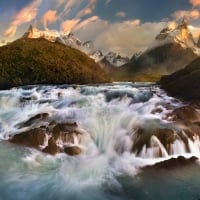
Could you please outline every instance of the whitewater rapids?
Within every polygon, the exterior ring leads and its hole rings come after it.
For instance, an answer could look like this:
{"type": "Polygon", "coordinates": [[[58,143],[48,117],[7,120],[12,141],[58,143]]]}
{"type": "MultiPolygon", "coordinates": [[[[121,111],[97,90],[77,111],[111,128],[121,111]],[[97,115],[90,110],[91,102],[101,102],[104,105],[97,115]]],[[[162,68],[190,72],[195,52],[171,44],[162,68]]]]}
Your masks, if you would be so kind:
{"type": "Polygon", "coordinates": [[[170,154],[155,135],[151,137],[150,148],[144,145],[140,152],[134,151],[133,146],[135,135],[135,131],[138,127],[142,127],[146,129],[158,126],[168,126],[169,122],[166,119],[167,114],[177,107],[185,106],[182,102],[169,96],[161,89],[157,85],[140,83],[115,83],[117,84],[94,85],[80,86],[74,85],[52,86],[29,86],[18,88],[14,88],[10,90],[0,91],[0,158],[1,162],[0,167],[0,176],[1,180],[0,187],[0,199],[38,199],[42,198],[47,199],[122,199],[130,199],[127,197],[123,196],[123,181],[118,177],[136,177],[142,167],[154,164],[158,162],[182,155],[186,157],[194,156],[199,157],[200,149],[200,141],[198,137],[193,141],[188,138],[189,148],[189,152],[186,151],[185,144],[178,139],[172,144],[170,154]],[[27,120],[31,117],[40,113],[47,113],[52,117],[60,121],[68,119],[76,122],[91,136],[91,141],[87,145],[83,154],[75,157],[71,157],[64,154],[58,154],[55,156],[45,154],[33,149],[7,143],[7,139],[20,132],[17,125],[27,120]],[[159,112],[152,112],[159,108],[159,112]],[[160,151],[161,156],[158,156],[158,151],[160,151]]]}

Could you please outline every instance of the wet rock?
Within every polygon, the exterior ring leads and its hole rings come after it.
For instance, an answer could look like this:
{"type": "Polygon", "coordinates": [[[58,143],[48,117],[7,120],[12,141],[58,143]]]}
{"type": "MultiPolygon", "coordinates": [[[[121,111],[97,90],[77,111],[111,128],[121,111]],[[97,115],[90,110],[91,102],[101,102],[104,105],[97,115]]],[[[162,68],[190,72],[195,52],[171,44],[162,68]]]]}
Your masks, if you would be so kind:
{"type": "Polygon", "coordinates": [[[199,159],[195,157],[194,156],[190,158],[188,158],[188,159],[182,156],[177,157],[179,158],[172,158],[168,160],[163,161],[155,164],[156,165],[146,167],[144,168],[159,169],[164,169],[169,170],[182,167],[190,165],[195,164],[195,162],[199,159]]]}
{"type": "MultiPolygon", "coordinates": [[[[65,152],[65,153],[73,156],[74,155],[78,155],[82,153],[81,149],[75,145],[80,145],[81,141],[82,134],[81,130],[76,122],[58,123],[54,122],[56,121],[51,121],[50,123],[45,126],[40,126],[40,128],[34,128],[28,131],[15,135],[11,138],[9,140],[10,142],[29,147],[35,148],[42,151],[42,152],[54,155],[58,153],[65,152]]],[[[29,119],[24,125],[27,125],[32,126],[35,121],[36,120],[42,121],[46,119],[49,115],[45,113],[41,114],[39,114],[29,119]]]]}
{"type": "Polygon", "coordinates": [[[168,117],[172,117],[170,118],[174,121],[191,121],[191,122],[195,121],[199,121],[200,119],[200,114],[194,107],[187,105],[189,106],[185,106],[175,109],[172,113],[168,114],[168,117]]]}
{"type": "Polygon", "coordinates": [[[52,133],[55,140],[57,140],[60,136],[61,138],[61,134],[64,132],[65,133],[73,132],[76,132],[78,127],[77,123],[75,122],[69,123],[70,122],[66,123],[62,123],[56,124],[53,128],[52,133]]]}
{"type": "Polygon", "coordinates": [[[137,154],[139,154],[145,144],[148,147],[150,147],[150,140],[151,134],[147,133],[149,132],[144,129],[140,127],[136,130],[136,131],[132,140],[133,140],[133,144],[132,151],[133,152],[137,154]]]}
{"type": "Polygon", "coordinates": [[[38,122],[43,121],[48,119],[49,115],[48,113],[40,113],[32,117],[25,122],[23,122],[19,124],[16,125],[16,126],[21,128],[25,127],[29,127],[30,126],[36,122],[38,122]]]}
{"type": "Polygon", "coordinates": [[[81,154],[82,152],[82,151],[79,147],[75,146],[67,146],[65,147],[64,148],[64,152],[69,155],[71,156],[75,156],[81,154]]]}
{"type": "Polygon", "coordinates": [[[23,103],[25,103],[27,101],[36,101],[38,98],[35,96],[28,96],[26,97],[24,96],[20,98],[20,102],[23,103]]]}
{"type": "Polygon", "coordinates": [[[152,110],[151,113],[151,114],[162,113],[164,111],[160,108],[156,108],[152,110]]]}
{"type": "Polygon", "coordinates": [[[44,144],[46,137],[46,132],[44,130],[36,128],[37,129],[33,129],[19,134],[14,135],[11,139],[9,139],[10,142],[22,145],[29,147],[36,148],[38,148],[44,144]]]}
{"type": "Polygon", "coordinates": [[[176,138],[176,136],[175,132],[171,129],[166,129],[167,128],[163,129],[157,129],[154,134],[160,141],[163,145],[167,151],[169,154],[171,149],[171,144],[173,144],[176,138]]]}
{"type": "Polygon", "coordinates": [[[61,150],[57,145],[54,139],[51,137],[48,141],[48,146],[46,147],[42,150],[44,153],[48,153],[49,154],[54,155],[61,152],[61,150]]]}
{"type": "MultiPolygon", "coordinates": [[[[170,154],[171,150],[171,146],[177,138],[177,136],[174,130],[165,128],[159,128],[151,130],[147,130],[140,128],[139,128],[136,133],[134,138],[133,139],[134,144],[133,145],[132,151],[135,152],[137,153],[135,154],[139,154],[144,146],[145,146],[148,148],[152,148],[151,140],[152,136],[156,136],[161,143],[165,148],[168,153],[170,154]]],[[[160,157],[161,155],[161,151],[159,155],[160,157]]]]}

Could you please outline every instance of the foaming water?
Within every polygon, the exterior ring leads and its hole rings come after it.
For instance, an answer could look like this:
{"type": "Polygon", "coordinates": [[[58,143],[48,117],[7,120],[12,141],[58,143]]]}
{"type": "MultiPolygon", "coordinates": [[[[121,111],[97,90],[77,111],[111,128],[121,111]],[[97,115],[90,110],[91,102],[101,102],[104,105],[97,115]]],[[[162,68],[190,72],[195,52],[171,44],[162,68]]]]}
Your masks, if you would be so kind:
{"type": "MultiPolygon", "coordinates": [[[[141,168],[148,165],[182,155],[189,157],[194,155],[199,157],[200,147],[200,138],[195,136],[195,139],[188,138],[188,149],[182,140],[178,138],[171,144],[169,152],[156,135],[149,136],[147,132],[142,133],[145,137],[149,137],[149,143],[134,149],[134,146],[138,139],[138,131],[142,128],[146,130],[152,130],[158,127],[171,127],[171,123],[167,119],[167,114],[176,108],[183,106],[183,103],[166,95],[158,86],[151,84],[116,83],[112,84],[96,86],[73,86],[69,85],[57,86],[34,86],[14,89],[6,91],[0,91],[0,136],[2,140],[0,143],[0,179],[1,177],[0,190],[1,198],[13,200],[24,199],[79,199],[84,200],[97,199],[147,199],[149,195],[138,198],[138,195],[123,193],[131,185],[136,192],[139,183],[142,184],[138,177],[144,179],[141,173],[141,168]],[[20,127],[19,124],[40,113],[47,113],[55,120],[61,122],[68,120],[75,121],[86,132],[84,140],[81,145],[84,150],[82,155],[71,157],[64,154],[59,154],[52,156],[42,153],[36,150],[7,143],[6,140],[11,136],[31,128],[32,127],[20,127]],[[154,111],[159,109],[159,113],[154,111]]],[[[146,186],[152,194],[148,199],[157,199],[153,189],[146,186]]],[[[43,125],[44,122],[38,122],[38,127],[43,125]]],[[[75,142],[78,146],[78,139],[75,138],[75,142]]],[[[161,199],[166,199],[170,196],[167,195],[161,199]]],[[[174,197],[178,197],[174,191],[174,197]]]]}

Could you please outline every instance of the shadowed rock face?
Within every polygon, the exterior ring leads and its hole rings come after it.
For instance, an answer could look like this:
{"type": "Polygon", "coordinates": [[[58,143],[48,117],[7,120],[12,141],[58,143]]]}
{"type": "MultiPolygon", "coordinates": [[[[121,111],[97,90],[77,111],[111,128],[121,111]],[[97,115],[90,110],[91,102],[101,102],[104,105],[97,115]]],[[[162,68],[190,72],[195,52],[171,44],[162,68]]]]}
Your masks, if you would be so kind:
{"type": "Polygon", "coordinates": [[[197,58],[183,69],[176,72],[168,76],[165,76],[161,78],[160,83],[161,85],[170,95],[175,96],[181,98],[185,100],[196,101],[194,100],[199,101],[200,99],[200,58],[197,58]]]}
{"type": "Polygon", "coordinates": [[[178,70],[182,69],[191,62],[197,58],[197,55],[190,49],[181,47],[181,45],[176,43],[168,43],[161,46],[156,47],[148,50],[142,54],[136,59],[133,59],[128,63],[116,69],[112,69],[109,71],[112,75],[112,77],[114,76],[116,81],[123,81],[127,80],[132,81],[158,81],[161,77],[163,75],[167,75],[175,72],[178,70]]]}
{"type": "Polygon", "coordinates": [[[34,127],[34,125],[40,122],[45,122],[48,124],[37,128],[33,128],[24,132],[15,135],[11,138],[8,140],[12,143],[13,143],[26,146],[26,147],[35,148],[45,153],[49,154],[54,155],[58,153],[65,153],[72,156],[78,155],[82,153],[83,152],[81,148],[79,147],[81,143],[82,138],[86,132],[79,128],[78,124],[76,122],[56,123],[55,121],[51,121],[51,119],[47,113],[41,113],[43,114],[38,114],[32,117],[25,122],[18,125],[21,128],[29,126],[30,127],[34,127]]]}
{"type": "Polygon", "coordinates": [[[172,158],[168,160],[158,163],[154,164],[156,165],[146,167],[143,169],[159,169],[172,170],[178,168],[196,164],[196,161],[199,160],[195,157],[188,158],[188,159],[182,156],[177,157],[179,158],[172,158]]]}

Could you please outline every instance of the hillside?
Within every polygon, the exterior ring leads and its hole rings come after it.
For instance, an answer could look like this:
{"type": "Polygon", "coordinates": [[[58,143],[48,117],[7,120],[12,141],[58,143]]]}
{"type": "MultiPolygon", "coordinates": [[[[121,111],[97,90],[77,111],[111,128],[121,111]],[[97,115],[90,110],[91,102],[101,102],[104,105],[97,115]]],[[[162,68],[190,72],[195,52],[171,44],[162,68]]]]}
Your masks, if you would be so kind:
{"type": "Polygon", "coordinates": [[[152,81],[152,80],[156,81],[157,77],[159,79],[160,76],[172,73],[180,69],[185,67],[185,66],[196,58],[197,58],[197,55],[193,53],[192,49],[186,48],[182,48],[179,44],[173,43],[169,43],[161,46],[159,46],[142,54],[137,60],[130,62],[123,66],[119,68],[116,72],[117,73],[119,78],[123,79],[138,80],[144,79],[146,77],[147,81],[152,81]]]}
{"type": "Polygon", "coordinates": [[[3,89],[15,86],[34,84],[63,84],[67,83],[72,84],[80,84],[95,83],[108,82],[109,80],[98,64],[97,64],[85,54],[75,49],[64,45],[59,43],[53,43],[48,41],[44,39],[30,39],[24,38],[15,41],[7,46],[0,47],[0,89],[3,89]]]}
{"type": "Polygon", "coordinates": [[[197,58],[185,68],[176,72],[171,75],[166,76],[162,77],[160,83],[163,88],[171,95],[179,97],[186,100],[200,100],[200,58],[197,58]]]}
{"type": "Polygon", "coordinates": [[[166,27],[156,36],[154,41],[150,47],[140,55],[137,57],[134,56],[129,62],[121,67],[114,73],[117,79],[127,80],[142,81],[156,81],[163,75],[167,75],[173,73],[178,70],[182,69],[195,59],[198,57],[200,50],[197,43],[195,41],[187,23],[184,19],[181,23],[174,28],[166,27]]]}

